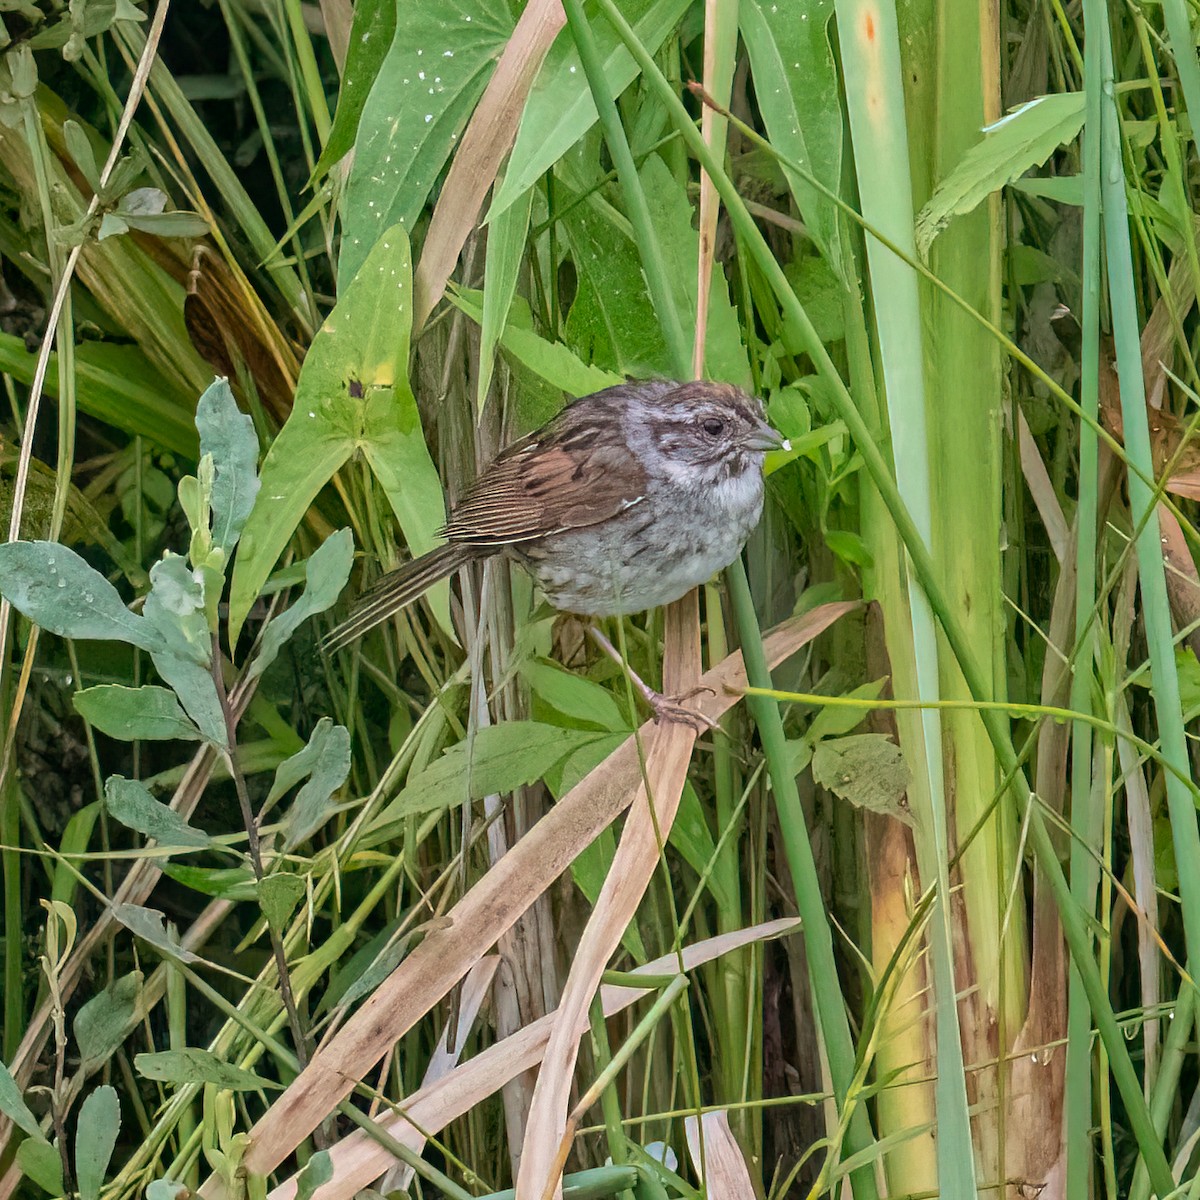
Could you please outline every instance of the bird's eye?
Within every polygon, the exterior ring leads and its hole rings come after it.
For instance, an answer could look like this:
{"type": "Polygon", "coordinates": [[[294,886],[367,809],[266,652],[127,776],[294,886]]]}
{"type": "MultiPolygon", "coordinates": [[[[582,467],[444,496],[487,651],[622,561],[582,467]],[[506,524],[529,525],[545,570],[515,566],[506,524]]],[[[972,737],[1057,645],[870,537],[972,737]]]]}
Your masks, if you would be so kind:
{"type": "Polygon", "coordinates": [[[725,431],[725,422],[721,419],[717,417],[708,417],[702,421],[702,427],[706,435],[715,438],[720,436],[725,431]]]}

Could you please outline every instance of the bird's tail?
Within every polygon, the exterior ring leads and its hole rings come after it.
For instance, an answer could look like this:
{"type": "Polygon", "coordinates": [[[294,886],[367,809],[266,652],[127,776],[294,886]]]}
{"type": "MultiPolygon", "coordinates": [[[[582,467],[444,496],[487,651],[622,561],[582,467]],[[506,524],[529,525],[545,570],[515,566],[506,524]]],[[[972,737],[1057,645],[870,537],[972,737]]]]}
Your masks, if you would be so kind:
{"type": "Polygon", "coordinates": [[[380,578],[375,585],[361,596],[350,615],[321,640],[321,649],[327,654],[331,654],[363,635],[415,600],[436,583],[452,574],[479,556],[478,548],[451,542],[409,562],[380,578]]]}

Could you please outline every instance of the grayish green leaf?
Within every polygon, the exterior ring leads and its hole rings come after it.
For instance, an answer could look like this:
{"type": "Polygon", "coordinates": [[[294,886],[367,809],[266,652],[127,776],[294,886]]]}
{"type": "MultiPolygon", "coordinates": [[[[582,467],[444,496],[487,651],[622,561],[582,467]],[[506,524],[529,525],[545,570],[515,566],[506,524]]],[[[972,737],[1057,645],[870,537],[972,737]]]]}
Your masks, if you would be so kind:
{"type": "Polygon", "coordinates": [[[187,658],[165,652],[152,655],[152,661],[159,674],[172,689],[203,737],[214,745],[225,749],[229,748],[227,727],[214,680],[207,668],[187,658]]]}
{"type": "Polygon", "coordinates": [[[115,919],[148,944],[167,956],[186,963],[198,961],[198,956],[181,946],[176,936],[165,928],[163,914],[157,910],[129,903],[113,905],[112,911],[115,919]]]}
{"type": "Polygon", "coordinates": [[[176,812],[155,798],[143,783],[115,775],[107,780],[105,786],[105,802],[110,814],[124,825],[168,847],[208,847],[211,843],[209,836],[189,824],[176,812]]]}
{"type": "Polygon", "coordinates": [[[20,1143],[17,1149],[16,1161],[23,1174],[52,1196],[57,1197],[63,1196],[65,1191],[62,1173],[62,1159],[57,1146],[46,1141],[29,1138],[20,1143]]]}
{"type": "MultiPolygon", "coordinates": [[[[146,598],[143,609],[144,615],[161,637],[170,653],[205,667],[211,664],[212,645],[205,605],[205,597],[203,585],[181,556],[168,551],[150,570],[151,590],[146,598]]],[[[186,697],[181,693],[180,698],[186,705],[186,697]]]]}
{"type": "Polygon", "coordinates": [[[0,1112],[10,1119],[14,1124],[31,1138],[46,1142],[37,1119],[25,1103],[21,1090],[5,1063],[0,1062],[0,1112]]]}
{"type": "Polygon", "coordinates": [[[328,1151],[320,1150],[313,1154],[297,1177],[296,1200],[310,1200],[316,1190],[333,1178],[333,1164],[328,1151]]]}
{"type": "Polygon", "coordinates": [[[80,1009],[73,1023],[74,1040],[81,1056],[80,1071],[84,1078],[100,1068],[112,1055],[133,1029],[140,1017],[140,1004],[143,976],[140,971],[134,971],[111,982],[80,1009]]]}
{"type": "Polygon", "coordinates": [[[73,120],[66,120],[63,125],[63,133],[68,151],[93,191],[100,191],[100,174],[91,142],[80,124],[73,120]]]}
{"type": "MultiPolygon", "coordinates": [[[[351,762],[349,732],[344,726],[332,724],[326,717],[318,723],[307,747],[280,766],[280,773],[302,755],[312,752],[305,765],[310,778],[299,791],[286,820],[285,852],[312,835],[326,821],[330,797],[343,784],[349,773],[351,762]]],[[[279,784],[278,774],[272,792],[279,784]]]]}
{"type": "Polygon", "coordinates": [[[170,739],[197,740],[200,734],[181,708],[173,691],[153,685],[132,688],[121,685],[97,685],[74,693],[73,702],[76,709],[91,725],[106,735],[124,740],[165,740],[170,739]]]}
{"type": "Polygon", "coordinates": [[[331,608],[346,585],[353,562],[353,537],[349,529],[342,529],[329,536],[308,560],[306,568],[306,587],[294,603],[271,620],[263,631],[259,651],[247,671],[248,679],[258,678],[272,664],[280,651],[302,622],[331,608]]]}
{"type": "Polygon", "coordinates": [[[211,1083],[222,1089],[237,1092],[279,1088],[276,1084],[254,1073],[223,1061],[209,1050],[187,1047],[156,1053],[142,1053],[135,1056],[134,1067],[144,1078],[181,1085],[204,1083],[211,1083]]]}
{"type": "Polygon", "coordinates": [[[257,469],[259,446],[252,419],[238,409],[227,379],[215,380],[199,399],[196,412],[196,426],[200,436],[201,453],[211,453],[216,473],[211,496],[213,544],[227,552],[235,546],[251,510],[260,487],[257,469]]]}
{"type": "Polygon", "coordinates": [[[76,1183],[80,1200],[97,1200],[109,1165],[120,1127],[120,1104],[116,1090],[108,1085],[101,1085],[88,1095],[81,1106],[76,1129],[75,1152],[76,1183]]]}
{"type": "Polygon", "coordinates": [[[146,1200],[185,1200],[191,1192],[185,1183],[167,1178],[152,1181],[146,1189],[146,1200]]]}
{"type": "Polygon", "coordinates": [[[73,551],[57,543],[42,541],[18,541],[0,545],[0,592],[22,613],[44,629],[64,637],[122,641],[152,652],[165,646],[162,637],[146,619],[128,611],[113,585],[73,551]]]}

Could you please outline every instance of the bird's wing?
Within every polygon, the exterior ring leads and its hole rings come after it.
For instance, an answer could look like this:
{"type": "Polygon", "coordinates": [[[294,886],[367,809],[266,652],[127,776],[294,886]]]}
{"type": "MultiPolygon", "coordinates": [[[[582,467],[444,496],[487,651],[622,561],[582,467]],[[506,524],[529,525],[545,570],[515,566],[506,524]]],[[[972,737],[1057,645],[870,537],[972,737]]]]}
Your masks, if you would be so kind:
{"type": "Polygon", "coordinates": [[[510,446],[487,468],[454,509],[443,533],[452,541],[482,547],[522,542],[608,520],[644,498],[646,471],[623,444],[613,442],[611,429],[600,428],[596,423],[556,419],[542,430],[510,446]]]}

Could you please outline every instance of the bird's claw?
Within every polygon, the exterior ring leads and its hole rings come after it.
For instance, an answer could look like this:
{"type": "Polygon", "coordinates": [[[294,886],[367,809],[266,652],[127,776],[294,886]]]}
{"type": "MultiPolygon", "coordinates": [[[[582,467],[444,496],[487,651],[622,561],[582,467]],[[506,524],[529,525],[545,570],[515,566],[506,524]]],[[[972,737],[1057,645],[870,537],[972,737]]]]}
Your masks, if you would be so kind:
{"type": "Polygon", "coordinates": [[[718,723],[697,709],[687,707],[684,702],[692,697],[705,692],[716,695],[712,688],[698,686],[676,697],[668,697],[656,692],[651,692],[645,697],[653,712],[653,720],[657,725],[660,721],[688,725],[698,734],[717,729],[718,723]]]}

